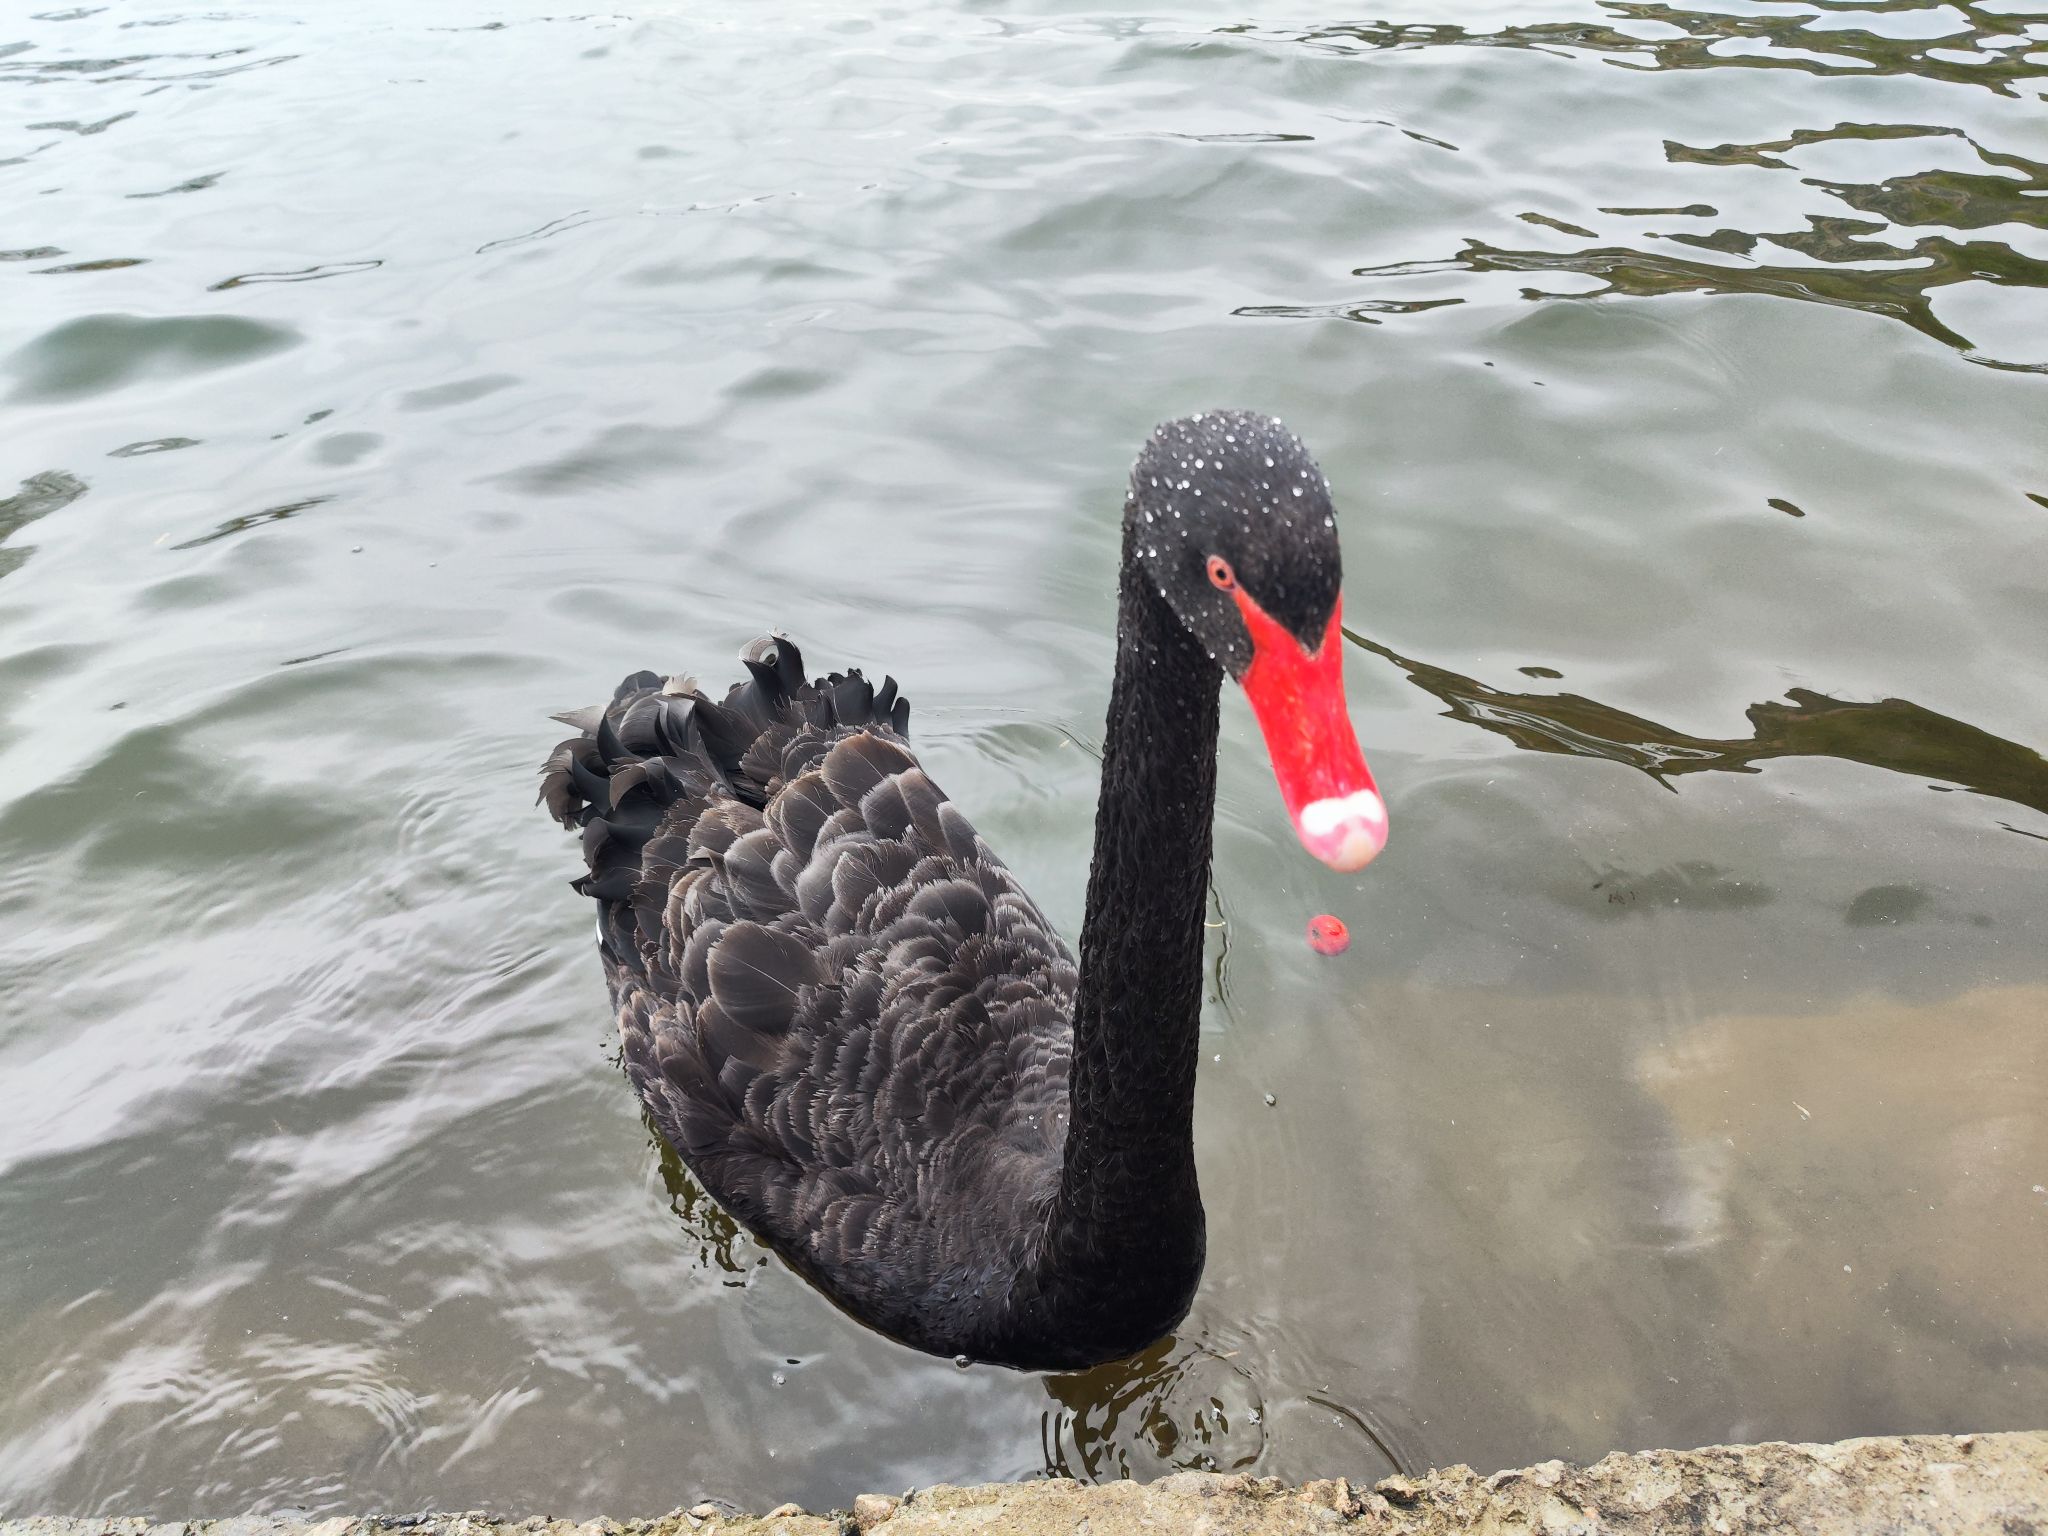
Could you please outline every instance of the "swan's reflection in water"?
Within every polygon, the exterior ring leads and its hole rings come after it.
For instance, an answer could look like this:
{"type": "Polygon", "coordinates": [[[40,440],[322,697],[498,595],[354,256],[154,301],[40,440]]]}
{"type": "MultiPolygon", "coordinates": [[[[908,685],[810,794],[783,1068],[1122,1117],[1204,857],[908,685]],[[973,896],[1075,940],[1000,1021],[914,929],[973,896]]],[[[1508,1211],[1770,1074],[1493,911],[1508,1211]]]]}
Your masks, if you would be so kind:
{"type": "Polygon", "coordinates": [[[1087,1371],[1048,1376],[1044,1383],[1055,1404],[1041,1419],[1046,1474],[1086,1481],[1147,1480],[1178,1470],[1231,1471],[1253,1468],[1266,1448],[1265,1407],[1256,1381],[1232,1351],[1220,1351],[1198,1340],[1170,1336],[1135,1356],[1087,1371]]]}
{"type": "MultiPolygon", "coordinates": [[[[1040,1418],[1045,1475],[1088,1481],[1148,1479],[1177,1470],[1244,1471],[1256,1465],[1266,1447],[1264,1404],[1257,1383],[1234,1349],[1221,1349],[1200,1339],[1175,1336],[1163,1340],[1135,1356],[1086,1371],[1045,1376],[1043,1382],[1054,1403],[1040,1418]]],[[[718,1270],[726,1286],[745,1286],[752,1272],[772,1262],[744,1229],[708,1195],[678,1156],[648,1123],[649,1140],[658,1156],[661,1179],[698,1270],[718,1270]]]]}
{"type": "Polygon", "coordinates": [[[1398,1401],[1358,1408],[1335,1399],[1327,1388],[1286,1400],[1270,1397],[1259,1381],[1260,1355],[1255,1348],[1226,1347],[1226,1341],[1183,1334],[1167,1338],[1133,1357],[1083,1372],[1047,1376],[1043,1382],[1055,1405],[1041,1416],[1041,1437],[1045,1475],[1091,1482],[1153,1479],[1179,1470],[1271,1472],[1276,1465],[1269,1454],[1278,1440],[1295,1433],[1312,1440],[1334,1458],[1316,1463],[1324,1471],[1370,1480],[1392,1472],[1417,1473],[1432,1464],[1430,1455],[1398,1401]],[[1327,1421],[1328,1431],[1314,1432],[1306,1420],[1327,1421]]]}
{"type": "MultiPolygon", "coordinates": [[[[1180,1470],[1227,1472],[1260,1470],[1269,1447],[1269,1407],[1255,1372],[1257,1353],[1238,1342],[1186,1333],[1168,1337],[1132,1357],[1091,1369],[1038,1377],[1053,1403],[1039,1415],[1043,1475],[1092,1482],[1151,1479],[1180,1470]]],[[[676,1154],[648,1125],[649,1143],[657,1153],[662,1183],[690,1250],[683,1256],[701,1271],[719,1271],[724,1286],[743,1287],[772,1257],[708,1195],[676,1154]]],[[[1355,1431],[1361,1440],[1361,1469],[1373,1473],[1415,1470],[1427,1461],[1367,1411],[1315,1393],[1293,1407],[1334,1417],[1355,1431]]]]}

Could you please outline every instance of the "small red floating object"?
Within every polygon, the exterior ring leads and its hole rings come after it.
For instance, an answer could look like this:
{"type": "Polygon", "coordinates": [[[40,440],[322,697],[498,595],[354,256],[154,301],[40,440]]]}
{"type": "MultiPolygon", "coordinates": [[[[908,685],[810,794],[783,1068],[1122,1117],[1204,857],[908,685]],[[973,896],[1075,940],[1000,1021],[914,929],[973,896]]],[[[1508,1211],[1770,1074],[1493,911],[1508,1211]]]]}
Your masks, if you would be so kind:
{"type": "Polygon", "coordinates": [[[1348,927],[1333,914],[1317,914],[1310,920],[1307,931],[1308,943],[1315,952],[1326,956],[1341,954],[1349,947],[1348,927]]]}

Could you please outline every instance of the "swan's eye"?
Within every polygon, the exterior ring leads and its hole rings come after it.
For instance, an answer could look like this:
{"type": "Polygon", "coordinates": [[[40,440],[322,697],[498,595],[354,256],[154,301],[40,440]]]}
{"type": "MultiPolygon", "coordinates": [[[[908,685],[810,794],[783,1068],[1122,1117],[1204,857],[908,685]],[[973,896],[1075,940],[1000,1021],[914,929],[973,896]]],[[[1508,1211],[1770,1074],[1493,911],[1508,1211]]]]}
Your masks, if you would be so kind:
{"type": "Polygon", "coordinates": [[[1207,559],[1207,577],[1216,588],[1226,591],[1232,591],[1237,587],[1236,579],[1231,565],[1221,557],[1213,555],[1207,559]]]}

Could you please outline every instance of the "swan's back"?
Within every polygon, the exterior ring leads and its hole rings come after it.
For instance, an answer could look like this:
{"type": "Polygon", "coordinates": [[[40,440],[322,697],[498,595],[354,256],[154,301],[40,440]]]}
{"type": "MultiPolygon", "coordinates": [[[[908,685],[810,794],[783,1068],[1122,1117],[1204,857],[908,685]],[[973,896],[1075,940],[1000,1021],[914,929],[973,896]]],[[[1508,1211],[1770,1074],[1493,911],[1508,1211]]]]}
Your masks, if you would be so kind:
{"type": "Polygon", "coordinates": [[[652,1121],[719,1203],[854,1313],[910,1343],[1000,1359],[1018,1307],[1028,1307],[1065,1134],[1075,961],[1035,906],[906,747],[908,709],[890,678],[877,691],[856,672],[806,680],[794,645],[764,638],[742,656],[751,676],[715,704],[686,680],[639,673],[623,681],[610,705],[561,717],[579,729],[547,762],[541,797],[563,825],[581,829],[589,873],[575,885],[599,902],[599,943],[618,1019],[626,1069],[652,1121]]]}

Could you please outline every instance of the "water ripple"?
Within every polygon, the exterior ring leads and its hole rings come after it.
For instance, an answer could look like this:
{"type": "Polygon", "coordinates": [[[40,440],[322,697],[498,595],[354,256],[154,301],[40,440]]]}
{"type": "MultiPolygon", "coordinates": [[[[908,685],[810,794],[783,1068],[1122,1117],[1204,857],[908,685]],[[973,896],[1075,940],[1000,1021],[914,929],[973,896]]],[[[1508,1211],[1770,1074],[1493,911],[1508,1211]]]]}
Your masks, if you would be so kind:
{"type": "Polygon", "coordinates": [[[572,16],[518,0],[439,17],[385,1],[292,13],[117,2],[20,18],[0,48],[0,391],[0,1232],[0,1396],[0,1512],[159,1513],[280,1508],[838,1506],[865,1487],[1214,1466],[1288,1477],[1597,1456],[1617,1446],[2033,1424],[2048,1393],[2041,1129],[2048,570],[2048,166],[2039,143],[2048,22],[2016,2],[1507,0],[1370,18],[1073,9],[668,7],[572,16]],[[1118,505],[1131,448],[1160,417],[1228,401],[1282,413],[1323,456],[1343,520],[1354,717],[1395,811],[1396,841],[1364,881],[1302,864],[1242,704],[1225,701],[1197,1140],[1210,1216],[1208,1277],[1178,1336],[1126,1363],[1050,1378],[927,1361],[859,1329],[737,1228],[648,1131],[622,1079],[569,844],[530,807],[549,716],[646,664],[722,676],[747,637],[784,625],[817,661],[902,677],[923,758],[1068,933],[1079,920],[1107,680],[1118,505]],[[1301,933],[1315,911],[1344,915],[1352,950],[1310,958],[1301,933]]]}

